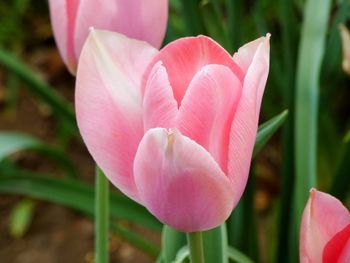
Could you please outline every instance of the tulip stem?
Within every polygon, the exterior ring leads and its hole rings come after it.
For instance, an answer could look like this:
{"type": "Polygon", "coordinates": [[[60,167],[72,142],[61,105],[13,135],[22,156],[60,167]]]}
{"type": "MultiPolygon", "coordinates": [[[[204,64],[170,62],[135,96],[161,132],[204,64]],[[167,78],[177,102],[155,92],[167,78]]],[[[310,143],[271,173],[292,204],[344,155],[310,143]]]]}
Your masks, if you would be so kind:
{"type": "Polygon", "coordinates": [[[204,263],[204,254],[203,245],[202,232],[193,232],[191,233],[187,233],[188,247],[189,245],[191,263],[204,263]]]}
{"type": "Polygon", "coordinates": [[[109,183],[107,179],[99,167],[96,166],[96,173],[95,196],[95,263],[109,263],[108,242],[109,218],[109,183]]]}

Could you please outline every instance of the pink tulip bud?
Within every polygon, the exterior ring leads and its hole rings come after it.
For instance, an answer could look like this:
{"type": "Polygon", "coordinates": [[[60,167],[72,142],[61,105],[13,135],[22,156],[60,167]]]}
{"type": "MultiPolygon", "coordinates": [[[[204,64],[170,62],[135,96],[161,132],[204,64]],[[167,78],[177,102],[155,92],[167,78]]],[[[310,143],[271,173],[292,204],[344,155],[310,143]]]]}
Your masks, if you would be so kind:
{"type": "Polygon", "coordinates": [[[159,51],[147,43],[126,37],[120,34],[97,30],[91,32],[81,54],[77,73],[76,94],[76,110],[79,129],[90,153],[112,183],[124,193],[144,206],[162,222],[182,231],[190,232],[211,229],[223,223],[228,217],[238,202],[246,185],[257,129],[261,101],[269,69],[269,36],[260,38],[243,46],[232,58],[216,41],[204,36],[182,38],[171,43],[159,51]]]}
{"type": "Polygon", "coordinates": [[[78,60],[82,47],[89,33],[90,27],[118,32],[132,38],[146,41],[158,49],[161,46],[166,30],[168,11],[168,0],[83,0],[49,0],[50,13],[55,39],[62,57],[64,61],[71,73],[75,74],[78,60]]]}
{"type": "Polygon", "coordinates": [[[310,193],[310,197],[303,214],[301,227],[300,240],[300,263],[346,263],[350,262],[350,213],[342,204],[339,200],[328,194],[312,189],[310,193]]]}

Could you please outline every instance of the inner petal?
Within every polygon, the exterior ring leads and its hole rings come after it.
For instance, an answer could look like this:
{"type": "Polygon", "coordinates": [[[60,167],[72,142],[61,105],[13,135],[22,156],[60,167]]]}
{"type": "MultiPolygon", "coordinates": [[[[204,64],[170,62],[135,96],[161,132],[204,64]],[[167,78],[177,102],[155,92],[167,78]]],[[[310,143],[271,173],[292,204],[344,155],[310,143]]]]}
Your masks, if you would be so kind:
{"type": "Polygon", "coordinates": [[[170,83],[173,89],[174,96],[179,106],[191,81],[197,72],[204,66],[210,64],[219,64],[227,66],[238,79],[242,81],[244,76],[242,71],[239,66],[235,63],[230,55],[226,50],[213,40],[211,38],[204,36],[200,36],[196,37],[188,37],[177,40],[169,44],[161,50],[157,56],[155,56],[145,73],[144,78],[143,93],[149,75],[153,67],[158,61],[162,61],[168,73],[170,83]]]}
{"type": "Polygon", "coordinates": [[[209,151],[224,172],[227,173],[227,162],[230,128],[242,90],[242,86],[240,81],[237,77],[228,67],[221,65],[207,65],[194,76],[183,99],[176,121],[176,126],[181,132],[181,133],[195,141],[209,151]]]}
{"type": "Polygon", "coordinates": [[[143,99],[143,115],[144,131],[157,127],[168,128],[174,127],[175,123],[175,119],[178,112],[177,103],[174,98],[172,89],[169,82],[167,72],[161,61],[155,64],[150,74],[147,82],[145,91],[143,99]]]}

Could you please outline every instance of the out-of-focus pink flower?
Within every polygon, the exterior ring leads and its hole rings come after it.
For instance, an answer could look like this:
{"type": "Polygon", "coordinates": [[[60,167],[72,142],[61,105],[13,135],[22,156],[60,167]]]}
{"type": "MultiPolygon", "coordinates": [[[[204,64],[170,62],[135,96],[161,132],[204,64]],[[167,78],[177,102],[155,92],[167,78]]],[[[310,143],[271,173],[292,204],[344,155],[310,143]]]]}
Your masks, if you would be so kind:
{"type": "Polygon", "coordinates": [[[350,262],[350,213],[342,204],[339,200],[328,194],[312,189],[310,193],[310,197],[303,214],[301,227],[300,240],[300,263],[346,263],[350,262]]]}
{"type": "Polygon", "coordinates": [[[118,32],[132,38],[146,41],[158,49],[161,46],[166,30],[168,11],[168,0],[83,0],[49,0],[50,14],[55,39],[62,57],[64,61],[71,73],[75,74],[78,59],[83,45],[88,35],[90,27],[118,32]]]}
{"type": "Polygon", "coordinates": [[[257,129],[260,107],[269,67],[269,36],[260,38],[244,46],[232,57],[218,44],[210,38],[203,36],[182,38],[171,43],[159,51],[145,42],[130,39],[120,34],[97,30],[92,31],[82,51],[77,74],[76,93],[76,108],[78,125],[83,138],[92,156],[114,185],[131,198],[143,205],[161,221],[179,230],[188,232],[210,229],[217,226],[225,221],[239,200],[246,185],[257,129]]]}

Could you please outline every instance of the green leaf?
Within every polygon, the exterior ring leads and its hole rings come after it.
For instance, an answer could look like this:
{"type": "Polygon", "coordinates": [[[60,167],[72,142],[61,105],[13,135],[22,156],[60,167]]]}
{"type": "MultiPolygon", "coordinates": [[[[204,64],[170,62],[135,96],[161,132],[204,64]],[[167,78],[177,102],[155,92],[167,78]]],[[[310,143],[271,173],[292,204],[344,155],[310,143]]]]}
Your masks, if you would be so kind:
{"type": "Polygon", "coordinates": [[[109,222],[110,224],[109,211],[110,202],[109,195],[109,182],[108,180],[100,168],[96,164],[95,171],[95,200],[94,204],[95,212],[94,216],[95,236],[95,261],[102,263],[109,263],[109,240],[108,236],[109,232],[109,222]]]}
{"type": "Polygon", "coordinates": [[[263,147],[271,137],[283,123],[285,120],[288,114],[288,110],[283,111],[283,112],[264,123],[260,125],[258,131],[255,144],[253,153],[253,157],[257,156],[256,155],[263,147]]]}
{"type": "Polygon", "coordinates": [[[227,245],[228,247],[227,233],[226,224],[224,223],[221,225],[211,230],[203,232],[203,237],[204,255],[206,262],[226,263],[228,262],[227,245]]]}
{"type": "Polygon", "coordinates": [[[56,114],[61,117],[64,122],[71,127],[71,129],[77,132],[77,128],[76,123],[75,116],[72,105],[59,95],[55,90],[42,80],[37,77],[37,75],[14,55],[9,52],[4,50],[0,48],[0,65],[4,66],[6,69],[14,74],[21,80],[25,83],[28,89],[36,95],[44,102],[51,107],[56,114]]]}
{"type": "MultiPolygon", "coordinates": [[[[318,101],[320,85],[319,86],[321,65],[325,49],[325,39],[329,23],[330,10],[332,1],[328,0],[307,0],[305,4],[304,13],[298,57],[296,79],[295,116],[295,168],[294,209],[294,219],[296,235],[298,238],[302,213],[309,197],[309,192],[311,188],[316,186],[317,172],[316,173],[317,163],[317,138],[318,116],[318,101]]],[[[297,250],[294,250],[291,256],[291,262],[295,262],[298,254],[297,250]]],[[[297,237],[294,244],[298,242],[297,237]]]]}
{"type": "MultiPolygon", "coordinates": [[[[0,193],[13,194],[21,194],[70,207],[90,216],[93,216],[94,212],[94,191],[93,186],[88,185],[77,180],[69,178],[59,179],[48,176],[40,175],[22,171],[17,171],[13,174],[5,174],[0,176],[0,193]]],[[[161,225],[146,209],[123,195],[113,192],[110,197],[111,202],[110,213],[113,218],[120,219],[124,219],[129,221],[154,230],[160,231],[161,225]]]]}
{"type": "Polygon", "coordinates": [[[136,247],[140,249],[149,255],[155,258],[156,258],[159,253],[160,253],[160,249],[157,246],[147,239],[124,226],[123,225],[112,222],[110,225],[110,227],[114,233],[118,234],[117,235],[136,247]]]}
{"type": "Polygon", "coordinates": [[[344,137],[344,142],[346,143],[350,142],[350,130],[349,130],[344,137]]]}
{"type": "Polygon", "coordinates": [[[178,252],[182,247],[186,245],[186,237],[185,233],[179,232],[172,228],[166,225],[163,226],[162,235],[162,259],[164,263],[170,263],[174,261],[178,252]]]}
{"type": "Polygon", "coordinates": [[[34,201],[29,199],[24,199],[16,204],[12,211],[11,210],[9,226],[11,236],[17,238],[21,237],[25,234],[29,227],[32,221],[33,213],[35,205],[34,201]]]}
{"type": "Polygon", "coordinates": [[[77,172],[75,167],[70,160],[67,158],[65,153],[59,149],[49,145],[42,141],[30,135],[17,132],[0,132],[0,161],[19,151],[28,150],[32,150],[49,157],[62,167],[65,172],[71,177],[77,177],[77,172]]]}
{"type": "Polygon", "coordinates": [[[332,185],[329,192],[332,195],[343,201],[345,201],[350,189],[349,179],[350,157],[350,142],[346,143],[344,152],[340,163],[332,183],[332,185]]]}
{"type": "Polygon", "coordinates": [[[189,263],[190,261],[190,252],[188,246],[185,246],[181,248],[176,255],[176,257],[174,261],[172,262],[175,263],[189,263]]]}
{"type": "Polygon", "coordinates": [[[234,248],[230,246],[228,248],[228,258],[234,262],[239,263],[254,263],[254,261],[252,260],[244,254],[235,248],[234,248]]]}

